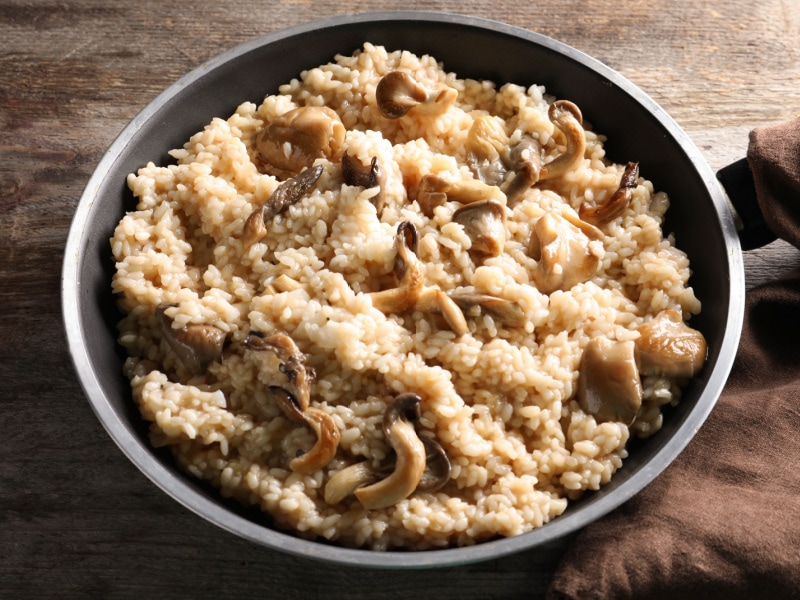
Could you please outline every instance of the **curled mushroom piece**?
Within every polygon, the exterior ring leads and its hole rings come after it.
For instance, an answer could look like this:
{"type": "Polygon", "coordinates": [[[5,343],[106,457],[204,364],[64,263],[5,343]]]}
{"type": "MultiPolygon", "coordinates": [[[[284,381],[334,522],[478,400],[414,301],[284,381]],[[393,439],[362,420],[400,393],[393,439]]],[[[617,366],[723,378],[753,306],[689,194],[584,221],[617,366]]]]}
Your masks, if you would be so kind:
{"type": "Polygon", "coordinates": [[[685,378],[692,377],[700,371],[705,361],[707,350],[707,343],[702,333],[690,327],[683,321],[681,313],[676,310],[663,310],[655,318],[637,328],[641,336],[635,341],[641,374],[685,378]]]}
{"type": "Polygon", "coordinates": [[[551,161],[542,165],[539,176],[539,180],[546,180],[562,176],[573,168],[583,158],[586,146],[585,133],[582,125],[583,121],[581,111],[574,103],[564,100],[557,100],[550,107],[548,113],[550,119],[558,129],[562,131],[566,138],[566,148],[564,152],[551,161]]]}
{"type": "Polygon", "coordinates": [[[156,308],[156,315],[162,334],[167,341],[170,348],[191,375],[203,375],[211,363],[221,358],[226,337],[226,333],[215,326],[199,324],[190,324],[178,329],[172,328],[172,321],[166,314],[166,309],[178,305],[162,304],[156,308]]]}
{"type": "Polygon", "coordinates": [[[281,183],[276,189],[261,209],[256,209],[247,219],[243,227],[242,238],[249,243],[254,243],[259,241],[267,234],[266,223],[304,197],[314,186],[319,179],[323,171],[322,164],[305,170],[281,183]]]}
{"type": "Polygon", "coordinates": [[[377,186],[380,188],[378,194],[371,199],[379,216],[382,212],[385,201],[384,188],[386,181],[385,175],[379,164],[377,157],[373,157],[369,165],[365,166],[357,159],[353,157],[348,153],[344,153],[341,161],[342,169],[342,173],[345,184],[353,186],[359,186],[369,189],[377,186]]]}
{"type": "Polygon", "coordinates": [[[337,113],[328,107],[304,106],[291,110],[272,121],[268,126],[257,133],[254,141],[257,155],[267,171],[274,175],[284,178],[295,174],[312,165],[317,158],[325,157],[333,161],[338,159],[342,151],[346,130],[337,113]]]}
{"type": "Polygon", "coordinates": [[[472,242],[471,250],[485,256],[497,256],[502,253],[507,237],[506,216],[504,206],[494,200],[484,200],[460,207],[452,214],[452,220],[461,225],[472,242]]]}
{"type": "Polygon", "coordinates": [[[464,311],[468,311],[476,307],[488,313],[508,326],[513,328],[524,327],[526,321],[525,314],[521,307],[515,302],[506,299],[484,294],[472,293],[451,293],[450,298],[464,311]]]}
{"type": "Polygon", "coordinates": [[[310,404],[311,385],[315,376],[313,368],[305,366],[305,357],[290,336],[284,333],[276,333],[264,338],[257,334],[251,333],[244,339],[244,344],[247,349],[258,352],[269,351],[274,352],[281,362],[280,367],[281,372],[285,374],[291,385],[291,393],[300,413],[304,413],[310,404]]]}
{"type": "Polygon", "coordinates": [[[417,234],[416,227],[408,221],[403,221],[398,225],[395,241],[396,253],[394,261],[394,275],[398,282],[398,287],[369,293],[374,307],[386,313],[395,313],[402,312],[414,306],[417,302],[424,286],[424,274],[420,263],[416,256],[417,234]]]}
{"type": "Polygon", "coordinates": [[[413,493],[422,479],[426,462],[426,447],[415,431],[414,422],[419,418],[421,397],[409,393],[398,396],[385,412],[383,420],[383,430],[387,440],[396,453],[396,461],[394,471],[387,477],[369,486],[357,488],[354,493],[363,506],[368,509],[386,508],[395,504],[413,493]]]}
{"type": "Polygon", "coordinates": [[[542,162],[541,146],[539,142],[526,135],[510,149],[509,159],[510,169],[514,175],[502,188],[507,197],[508,207],[513,207],[522,197],[527,190],[541,178],[542,162]]]}
{"type": "Polygon", "coordinates": [[[402,71],[391,71],[381,78],[375,90],[377,107],[383,116],[390,119],[395,119],[403,117],[411,111],[415,114],[436,116],[444,113],[453,105],[457,97],[457,90],[448,87],[429,91],[414,80],[412,76],[402,71]]]}
{"type": "Polygon", "coordinates": [[[324,489],[324,498],[326,503],[331,504],[337,504],[353,493],[356,489],[373,483],[380,478],[380,474],[374,470],[368,461],[362,461],[349,466],[343,469],[330,478],[324,489]]]}
{"type": "Polygon", "coordinates": [[[577,399],[581,407],[585,412],[594,416],[598,422],[611,421],[618,421],[628,425],[632,424],[642,403],[642,392],[635,354],[635,345],[633,341],[613,341],[603,337],[596,337],[591,340],[584,351],[580,364],[577,391],[577,399]]]}
{"type": "Polygon", "coordinates": [[[638,163],[628,162],[620,179],[620,184],[618,188],[608,201],[595,206],[584,203],[580,206],[579,213],[580,218],[588,223],[598,226],[609,222],[621,214],[631,201],[633,190],[637,187],[639,171],[638,163]]]}
{"type": "Polygon", "coordinates": [[[580,220],[565,209],[561,215],[547,213],[538,219],[533,228],[530,250],[532,256],[537,262],[534,278],[537,287],[542,293],[549,294],[557,290],[567,290],[579,283],[587,281],[595,274],[602,258],[602,251],[590,246],[590,242],[602,240],[604,236],[600,230],[580,220]]]}
{"type": "Polygon", "coordinates": [[[454,201],[463,204],[471,204],[476,202],[492,200],[502,205],[506,205],[506,195],[497,187],[475,179],[466,179],[453,182],[448,182],[436,175],[429,174],[422,178],[418,187],[416,199],[422,212],[429,218],[433,217],[434,208],[448,201],[454,201]]]}
{"type": "Polygon", "coordinates": [[[442,488],[450,479],[452,468],[451,463],[445,450],[439,442],[434,439],[431,435],[421,435],[420,437],[426,450],[426,460],[424,472],[417,486],[415,491],[420,492],[434,492],[442,488]]]}
{"type": "Polygon", "coordinates": [[[319,408],[309,407],[302,413],[306,424],[316,433],[317,440],[313,448],[290,461],[289,467],[292,471],[305,474],[312,473],[322,468],[332,460],[336,453],[340,438],[340,433],[331,415],[319,408]]]}

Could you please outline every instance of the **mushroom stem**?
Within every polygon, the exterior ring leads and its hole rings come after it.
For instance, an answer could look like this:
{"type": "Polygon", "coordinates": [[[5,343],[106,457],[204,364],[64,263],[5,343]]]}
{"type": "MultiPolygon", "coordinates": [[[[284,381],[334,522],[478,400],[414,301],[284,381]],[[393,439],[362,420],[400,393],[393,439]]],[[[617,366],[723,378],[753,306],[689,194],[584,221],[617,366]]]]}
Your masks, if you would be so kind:
{"type": "Polygon", "coordinates": [[[394,261],[394,274],[398,281],[398,287],[370,293],[373,306],[384,313],[399,313],[411,308],[416,304],[424,286],[424,274],[420,263],[416,256],[417,233],[414,225],[406,220],[398,225],[395,240],[396,253],[394,261]]]}
{"type": "Polygon", "coordinates": [[[490,314],[508,326],[516,328],[525,326],[526,321],[525,314],[521,307],[515,302],[506,299],[488,295],[475,293],[451,293],[450,297],[462,310],[467,311],[476,306],[490,314]]]}
{"type": "Polygon", "coordinates": [[[562,176],[574,167],[584,156],[586,145],[585,135],[582,123],[582,114],[578,107],[571,102],[564,100],[558,100],[551,105],[548,112],[549,117],[556,127],[566,135],[566,151],[541,167],[539,180],[546,180],[562,176]]]}
{"type": "Polygon", "coordinates": [[[426,287],[422,292],[415,308],[423,312],[432,312],[441,314],[449,326],[457,336],[460,336],[469,333],[469,327],[462,311],[457,304],[447,294],[437,287],[426,287]]]}
{"type": "Polygon", "coordinates": [[[302,413],[306,424],[317,434],[317,440],[313,448],[290,461],[289,467],[292,471],[305,474],[312,473],[322,468],[332,460],[336,453],[340,438],[340,433],[331,415],[319,408],[309,407],[302,413]]]}
{"type": "Polygon", "coordinates": [[[389,476],[374,484],[356,489],[354,493],[363,506],[368,509],[378,509],[392,506],[412,494],[417,487],[425,470],[426,458],[426,447],[417,435],[413,424],[419,417],[421,397],[411,393],[398,396],[385,412],[383,422],[384,434],[395,452],[397,458],[394,471],[389,476]]]}

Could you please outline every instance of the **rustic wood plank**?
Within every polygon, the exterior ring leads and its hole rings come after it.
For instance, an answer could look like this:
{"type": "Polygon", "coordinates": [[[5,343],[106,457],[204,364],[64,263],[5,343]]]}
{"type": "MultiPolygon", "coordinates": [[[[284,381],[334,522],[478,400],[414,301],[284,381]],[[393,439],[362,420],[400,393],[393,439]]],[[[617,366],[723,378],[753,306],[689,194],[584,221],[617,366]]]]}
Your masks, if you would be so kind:
{"type": "MultiPolygon", "coordinates": [[[[46,2],[11,0],[0,4],[0,292],[0,431],[0,597],[96,596],[105,598],[241,596],[336,597],[432,597],[443,598],[540,598],[569,539],[544,548],[477,565],[413,573],[332,567],[266,550],[213,527],[165,496],[132,466],[110,440],[89,408],[74,374],[63,338],[59,296],[61,259],[71,216],[92,170],[118,132],[144,106],[175,79],[225,49],[267,31],[365,7],[362,3],[305,0],[277,3],[202,0],[178,8],[154,0],[46,2]]],[[[401,4],[380,0],[369,7],[449,10],[500,20],[553,36],[609,64],[649,93],[690,135],[715,170],[744,155],[750,128],[800,115],[800,5],[791,0],[742,1],[546,0],[525,4],[412,0],[401,4]]],[[[749,287],[800,266],[800,251],[778,242],[744,257],[749,287]]]]}

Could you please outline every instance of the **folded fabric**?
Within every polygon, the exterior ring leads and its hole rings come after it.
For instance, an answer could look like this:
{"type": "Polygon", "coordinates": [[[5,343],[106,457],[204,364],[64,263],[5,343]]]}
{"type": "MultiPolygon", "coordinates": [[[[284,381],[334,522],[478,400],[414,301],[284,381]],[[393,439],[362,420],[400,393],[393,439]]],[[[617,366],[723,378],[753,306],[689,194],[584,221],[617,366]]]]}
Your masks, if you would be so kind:
{"type": "MultiPolygon", "coordinates": [[[[800,598],[800,269],[785,277],[748,292],[742,337],[731,376],[713,412],[684,452],[654,482],[620,508],[584,529],[560,564],[548,590],[548,599],[687,598],[800,598]]],[[[764,219],[776,235],[800,247],[800,119],[754,130],[751,134],[748,157],[764,219]]]]}

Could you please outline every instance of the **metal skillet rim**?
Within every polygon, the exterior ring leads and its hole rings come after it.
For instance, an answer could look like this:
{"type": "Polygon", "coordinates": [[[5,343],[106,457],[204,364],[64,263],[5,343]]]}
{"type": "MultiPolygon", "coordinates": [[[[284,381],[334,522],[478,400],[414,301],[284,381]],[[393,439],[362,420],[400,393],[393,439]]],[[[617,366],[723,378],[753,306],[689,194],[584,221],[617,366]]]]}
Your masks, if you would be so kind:
{"type": "Polygon", "coordinates": [[[223,529],[257,544],[293,555],[348,566],[391,568],[427,568],[463,565],[505,556],[548,543],[580,529],[618,507],[643,489],[679,455],[709,415],[727,380],[738,345],[744,314],[744,275],[738,238],[721,189],[702,155],[682,129],[643,91],[606,65],[567,45],[535,32],[488,19],[430,11],[378,11],[329,17],[265,34],[239,44],[200,65],[169,86],[134,117],[113,142],[93,173],[80,200],[68,235],[62,271],[62,308],[69,349],[81,384],[93,410],[107,432],[132,463],[160,489],[186,508],[223,529]],[[86,349],[87,340],[81,327],[79,271],[83,248],[83,234],[96,192],[117,158],[143,124],[153,117],[165,103],[194,81],[243,54],[285,38],[345,24],[396,21],[444,22],[469,28],[486,29],[548,48],[588,67],[620,88],[650,112],[684,149],[702,178],[720,217],[729,256],[731,295],[725,332],[718,361],[695,407],[680,428],[643,468],[609,494],[594,502],[589,510],[556,518],[543,527],[518,536],[480,543],[473,546],[435,550],[380,552],[345,548],[302,539],[256,524],[202,496],[170,472],[129,433],[105,398],[86,349]]]}

